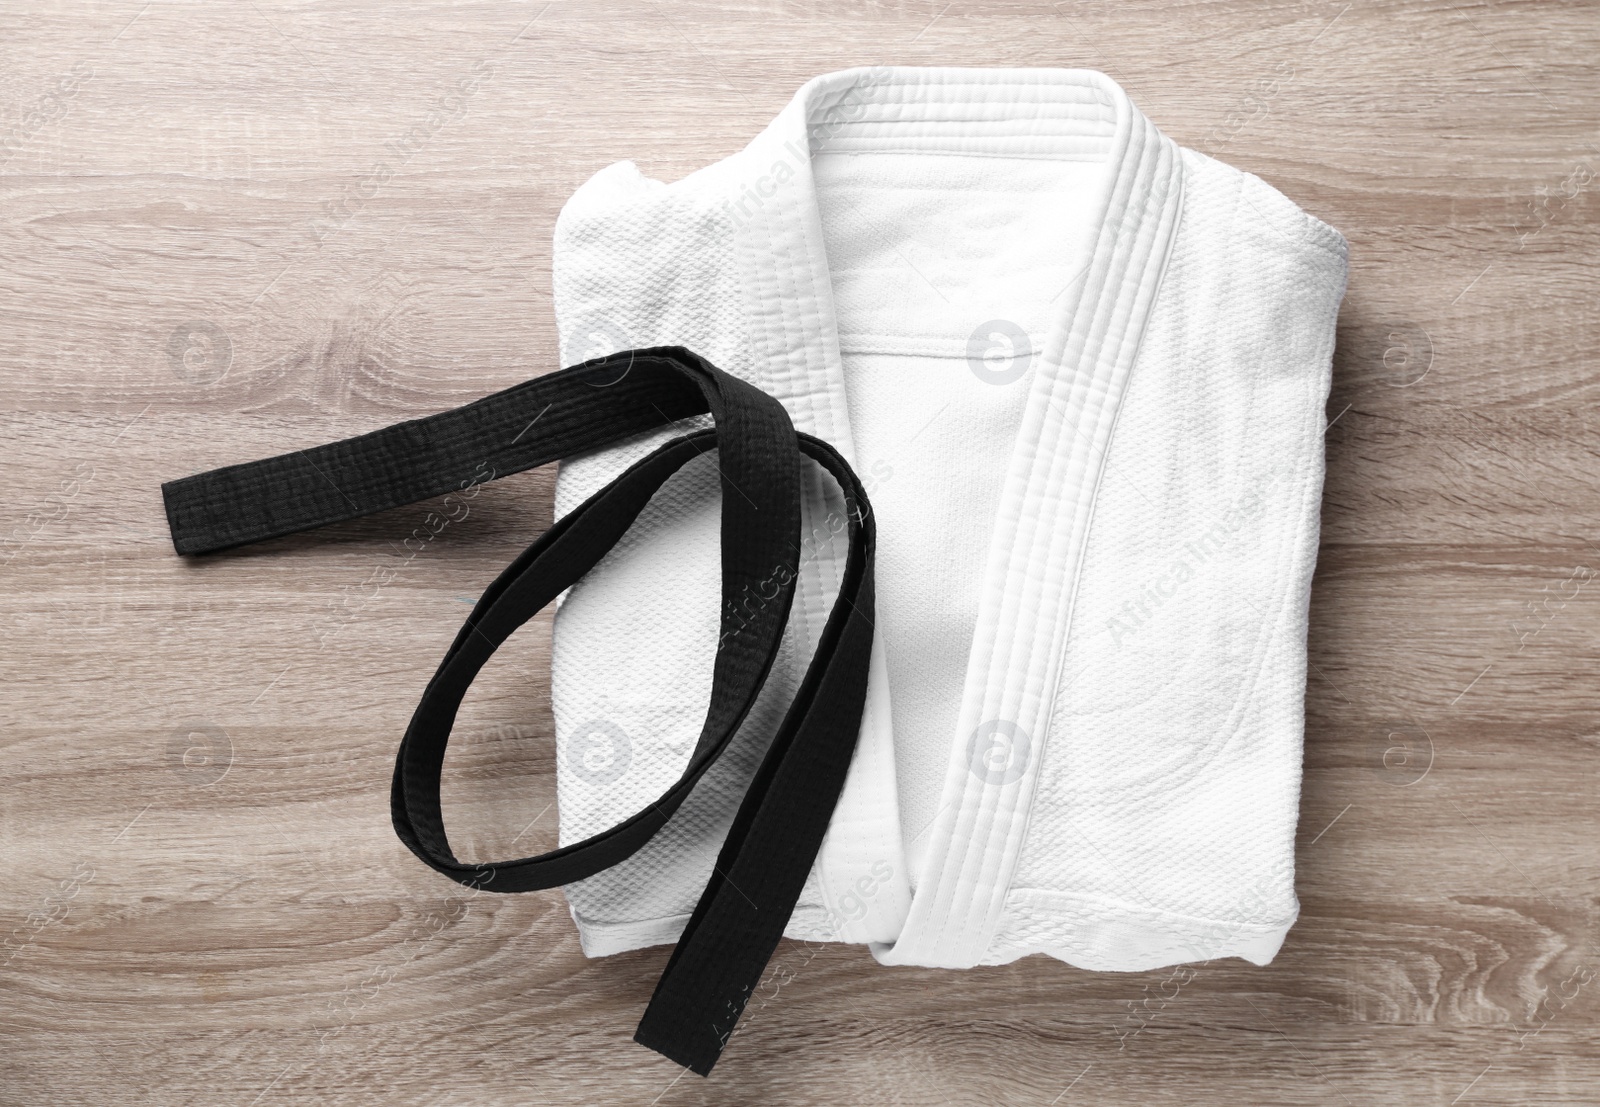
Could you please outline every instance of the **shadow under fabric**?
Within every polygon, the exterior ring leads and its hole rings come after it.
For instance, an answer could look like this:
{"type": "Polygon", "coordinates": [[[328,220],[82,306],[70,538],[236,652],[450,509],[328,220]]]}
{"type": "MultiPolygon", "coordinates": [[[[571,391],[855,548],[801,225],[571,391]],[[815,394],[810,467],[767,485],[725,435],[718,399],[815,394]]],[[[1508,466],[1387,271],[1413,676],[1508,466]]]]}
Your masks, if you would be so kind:
{"type": "Polygon", "coordinates": [[[393,823],[401,840],[426,864],[457,882],[496,893],[548,889],[592,876],[629,857],[655,836],[731,744],[770,673],[791,608],[799,564],[803,461],[808,458],[832,476],[849,504],[847,568],[816,651],[738,809],[709,880],[636,1032],[636,1040],[704,1076],[715,1064],[785,928],[821,845],[850,764],[865,703],[873,630],[875,524],[863,488],[844,458],[821,439],[796,431],[781,402],[680,347],[621,352],[538,378],[460,408],[331,444],[187,477],[162,486],[171,533],[179,555],[208,554],[401,506],[601,447],[694,416],[710,413],[716,427],[676,437],[637,462],[542,534],[485,591],[429,683],[400,745],[391,794],[393,823]],[[697,743],[679,779],[654,802],[607,830],[543,855],[489,864],[461,861],[450,850],[439,803],[444,754],[458,708],[471,682],[502,642],[604,558],[671,475],[710,450],[717,450],[721,484],[722,643],[715,656],[711,700],[697,743]]]}

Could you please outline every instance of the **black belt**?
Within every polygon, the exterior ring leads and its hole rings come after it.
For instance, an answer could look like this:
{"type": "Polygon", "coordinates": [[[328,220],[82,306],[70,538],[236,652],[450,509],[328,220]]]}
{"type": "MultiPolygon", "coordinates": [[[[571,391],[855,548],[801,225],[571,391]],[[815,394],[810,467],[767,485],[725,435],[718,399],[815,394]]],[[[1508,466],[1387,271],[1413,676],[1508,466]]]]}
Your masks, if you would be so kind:
{"type": "Polygon", "coordinates": [[[400,839],[427,865],[461,883],[499,893],[547,889],[593,876],[632,855],[656,834],[732,742],[772,667],[789,614],[798,570],[802,455],[831,473],[847,500],[849,549],[842,584],[807,672],[740,805],[704,891],[664,971],[634,1039],[703,1075],[710,1072],[780,938],[815,859],[846,776],[864,708],[872,633],[874,526],[865,493],[848,463],[824,441],[796,431],[780,402],[680,347],[621,352],[518,385],[460,408],[328,445],[192,476],[162,486],[174,545],[181,555],[210,553],[409,504],[609,444],[708,411],[716,427],[675,438],[645,457],[542,534],[485,591],[426,688],[399,748],[391,795],[392,819],[400,839]],[[448,738],[462,698],[477,673],[506,638],[602,559],[666,480],[690,460],[715,448],[722,478],[722,626],[705,725],[680,779],[655,802],[602,833],[543,855],[485,865],[459,861],[449,847],[440,806],[440,777],[448,738]],[[768,602],[744,603],[753,591],[768,602]]]}

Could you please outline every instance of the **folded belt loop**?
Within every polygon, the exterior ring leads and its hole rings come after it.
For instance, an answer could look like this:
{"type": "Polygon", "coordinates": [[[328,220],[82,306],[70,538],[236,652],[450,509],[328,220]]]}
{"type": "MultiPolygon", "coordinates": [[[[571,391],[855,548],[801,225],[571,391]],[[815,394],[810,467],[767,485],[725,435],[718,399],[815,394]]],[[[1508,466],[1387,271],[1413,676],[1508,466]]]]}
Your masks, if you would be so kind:
{"type": "Polygon", "coordinates": [[[335,443],[171,481],[162,488],[175,549],[185,555],[211,553],[401,506],[604,446],[706,412],[715,426],[675,438],[641,459],[542,534],[486,589],[430,680],[400,744],[390,794],[396,834],[426,865],[463,884],[501,893],[547,889],[592,876],[636,853],[662,828],[733,741],[771,670],[790,613],[799,561],[801,466],[805,457],[821,465],[841,487],[849,507],[848,552],[840,589],[807,672],[742,800],[709,881],[665,969],[635,1039],[700,1074],[710,1073],[782,934],[818,852],[847,772],[864,708],[873,624],[874,523],[863,488],[845,460],[823,441],[796,431],[779,401],[677,346],[617,353],[530,381],[456,409],[335,443]],[[502,642],[604,558],[664,483],[692,459],[715,449],[722,481],[722,623],[708,709],[698,741],[679,779],[653,803],[605,831],[542,855],[488,864],[460,861],[450,849],[440,805],[441,772],[449,736],[465,691],[502,642]],[[737,599],[778,583],[773,601],[748,611],[737,599]]]}

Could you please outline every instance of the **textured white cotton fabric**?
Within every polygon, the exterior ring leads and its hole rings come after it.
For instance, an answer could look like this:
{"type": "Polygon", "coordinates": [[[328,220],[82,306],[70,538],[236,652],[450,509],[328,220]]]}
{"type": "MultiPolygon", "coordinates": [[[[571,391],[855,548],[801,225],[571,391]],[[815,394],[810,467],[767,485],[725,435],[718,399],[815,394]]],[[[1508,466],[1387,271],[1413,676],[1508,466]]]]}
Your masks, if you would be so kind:
{"type": "MultiPolygon", "coordinates": [[[[877,631],[867,710],[850,777],[788,935],[868,943],[884,963],[962,967],[1043,952],[1089,969],[1132,970],[1225,956],[1270,961],[1295,917],[1293,846],[1300,774],[1306,618],[1322,476],[1323,405],[1346,264],[1344,239],[1258,179],[1170,143],[1103,74],[1056,70],[864,69],[814,79],[746,150],[669,186],[622,162],[598,173],[569,200],[555,232],[555,301],[565,365],[627,347],[681,344],[782,399],[798,427],[833,442],[863,477],[879,524],[877,631]]],[[[713,456],[671,479],[623,542],[563,599],[556,618],[552,673],[562,843],[587,837],[641,809],[679,776],[703,721],[719,627],[719,484],[713,456]]],[[[801,575],[782,657],[738,745],[654,841],[624,864],[566,889],[586,952],[594,956],[675,940],[697,900],[743,789],[799,680],[832,600],[844,551],[842,501],[815,472],[806,493],[801,575]]],[[[562,464],[556,510],[563,514],[681,427],[562,464]]]]}

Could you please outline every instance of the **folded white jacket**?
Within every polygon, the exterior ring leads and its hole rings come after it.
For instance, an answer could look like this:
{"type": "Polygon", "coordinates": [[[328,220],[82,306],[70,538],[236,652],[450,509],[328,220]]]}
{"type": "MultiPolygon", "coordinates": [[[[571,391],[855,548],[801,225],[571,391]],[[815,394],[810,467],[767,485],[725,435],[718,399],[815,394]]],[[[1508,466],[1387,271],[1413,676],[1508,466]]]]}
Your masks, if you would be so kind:
{"type": "MultiPolygon", "coordinates": [[[[1257,178],[1173,144],[1104,75],[1086,70],[857,69],[813,79],[745,150],[669,185],[622,161],[595,174],[566,204],[555,231],[554,286],[564,365],[625,348],[681,344],[781,399],[797,427],[832,442],[863,476],[879,525],[877,629],[868,706],[847,785],[787,935],[865,943],[883,963],[963,967],[1044,953],[1092,970],[1136,970],[1229,956],[1269,962],[1297,915],[1292,859],[1301,766],[1307,603],[1317,544],[1325,401],[1347,253],[1343,238],[1257,178]]],[[[719,484],[713,454],[674,477],[607,560],[564,597],[555,620],[553,666],[561,842],[574,842],[631,816],[678,778],[704,718],[719,630],[719,484]]],[[[783,654],[735,749],[650,845],[613,869],[565,889],[587,953],[596,956],[675,940],[700,895],[743,788],[797,683],[833,597],[844,549],[842,505],[831,483],[815,473],[807,491],[802,568],[783,654]]],[[[562,464],[556,512],[566,512],[676,430],[562,464]]]]}

